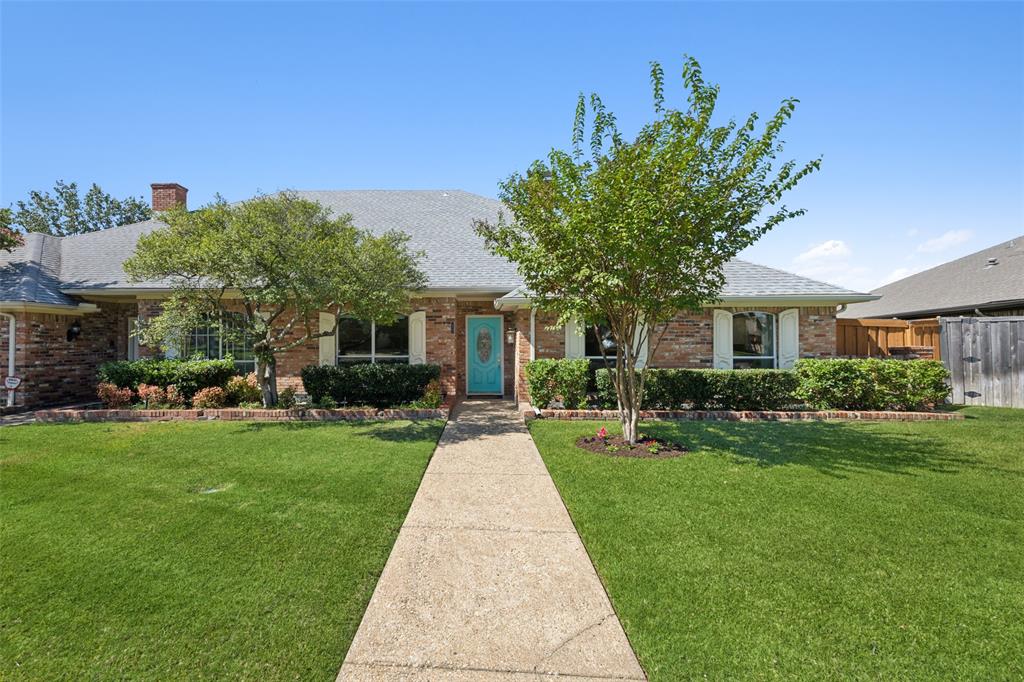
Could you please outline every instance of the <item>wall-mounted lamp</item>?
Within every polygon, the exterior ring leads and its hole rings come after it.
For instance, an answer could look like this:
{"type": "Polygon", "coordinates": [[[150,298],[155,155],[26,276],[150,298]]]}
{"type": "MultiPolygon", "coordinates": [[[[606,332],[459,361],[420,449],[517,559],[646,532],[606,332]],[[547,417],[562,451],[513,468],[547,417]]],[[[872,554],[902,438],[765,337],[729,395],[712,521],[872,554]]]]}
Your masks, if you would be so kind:
{"type": "Polygon", "coordinates": [[[79,321],[75,320],[67,330],[66,336],[68,342],[74,341],[81,333],[81,326],[79,321]]]}
{"type": "Polygon", "coordinates": [[[506,330],[506,338],[505,340],[507,345],[514,345],[516,336],[515,330],[511,329],[506,330]]]}
{"type": "Polygon", "coordinates": [[[449,333],[454,334],[455,332],[455,323],[454,321],[450,321],[446,324],[448,324],[449,333]]]}

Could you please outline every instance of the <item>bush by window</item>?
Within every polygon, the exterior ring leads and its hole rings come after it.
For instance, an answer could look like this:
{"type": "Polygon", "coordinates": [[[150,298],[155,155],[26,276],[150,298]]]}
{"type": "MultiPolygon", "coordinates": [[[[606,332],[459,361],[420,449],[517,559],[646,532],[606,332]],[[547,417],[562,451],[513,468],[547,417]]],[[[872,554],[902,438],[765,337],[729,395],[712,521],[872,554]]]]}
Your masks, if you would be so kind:
{"type": "Polygon", "coordinates": [[[777,366],[775,335],[775,316],[769,313],[759,312],[742,312],[733,314],[733,369],[771,369],[777,366]]]}
{"type": "Polygon", "coordinates": [[[361,406],[368,405],[380,408],[386,408],[413,403],[422,400],[429,382],[439,380],[440,368],[436,365],[419,365],[379,363],[345,364],[337,366],[308,366],[302,369],[302,379],[305,390],[314,404],[324,404],[326,398],[339,405],[361,406]]]}
{"type": "Polygon", "coordinates": [[[141,383],[166,389],[170,386],[176,386],[177,392],[183,399],[190,400],[200,389],[212,387],[224,388],[230,379],[237,374],[237,370],[231,360],[201,360],[146,359],[142,360],[107,362],[98,368],[98,378],[100,382],[108,382],[120,388],[127,388],[135,392],[141,383]]]}
{"type": "Polygon", "coordinates": [[[528,362],[525,366],[525,373],[532,405],[541,408],[546,408],[553,402],[560,401],[567,409],[583,409],[587,407],[587,391],[590,372],[590,360],[585,359],[544,359],[528,362]]]}
{"type": "MultiPolygon", "coordinates": [[[[798,380],[792,371],[782,370],[646,369],[643,409],[681,410],[686,409],[755,410],[775,410],[789,407],[799,402],[794,396],[798,380]]],[[[609,370],[598,370],[597,375],[597,401],[602,408],[611,409],[616,406],[616,397],[609,370]]]]}
{"type": "Polygon", "coordinates": [[[399,317],[395,322],[387,324],[361,320],[343,315],[339,319],[337,335],[337,360],[338,364],[387,363],[409,363],[409,343],[408,320],[406,316],[399,317]]]}
{"type": "Polygon", "coordinates": [[[930,360],[827,359],[823,360],[801,360],[796,363],[795,372],[800,381],[797,396],[810,406],[819,409],[905,410],[923,409],[941,405],[949,395],[948,372],[940,361],[930,360]]]}

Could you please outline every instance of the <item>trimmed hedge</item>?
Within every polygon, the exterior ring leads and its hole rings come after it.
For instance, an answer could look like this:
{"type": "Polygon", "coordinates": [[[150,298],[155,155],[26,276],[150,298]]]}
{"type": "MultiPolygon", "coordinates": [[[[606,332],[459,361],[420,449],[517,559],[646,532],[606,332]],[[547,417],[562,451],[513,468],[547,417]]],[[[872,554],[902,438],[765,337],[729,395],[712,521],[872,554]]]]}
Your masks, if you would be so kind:
{"type": "Polygon", "coordinates": [[[423,364],[418,365],[374,363],[334,366],[308,366],[302,369],[301,376],[306,391],[313,403],[320,404],[327,398],[339,405],[368,405],[380,408],[394,407],[422,400],[429,383],[440,378],[440,366],[423,364]]]}
{"type": "Polygon", "coordinates": [[[795,367],[795,373],[799,379],[799,386],[795,395],[809,406],[818,409],[889,410],[919,410],[941,405],[949,397],[948,372],[941,362],[933,360],[830,359],[826,360],[799,360],[795,367]]]}
{"type": "MultiPolygon", "coordinates": [[[[798,401],[794,397],[798,379],[793,372],[786,370],[762,370],[646,369],[643,409],[678,410],[682,409],[763,410],[776,410],[791,406],[798,401]]],[[[617,401],[609,369],[599,369],[596,374],[597,398],[600,407],[607,409],[616,408],[617,401]]]]}
{"type": "Polygon", "coordinates": [[[567,409],[585,409],[588,405],[587,387],[589,380],[589,361],[585,359],[541,359],[528,362],[525,366],[525,375],[532,404],[544,408],[548,407],[553,401],[560,400],[567,409]]]}
{"type": "Polygon", "coordinates": [[[116,361],[105,363],[98,368],[98,379],[100,383],[111,383],[120,388],[128,388],[135,391],[141,383],[165,389],[173,384],[181,396],[190,401],[197,392],[206,388],[224,388],[230,378],[239,374],[231,359],[212,360],[144,359],[132,361],[116,361]]]}

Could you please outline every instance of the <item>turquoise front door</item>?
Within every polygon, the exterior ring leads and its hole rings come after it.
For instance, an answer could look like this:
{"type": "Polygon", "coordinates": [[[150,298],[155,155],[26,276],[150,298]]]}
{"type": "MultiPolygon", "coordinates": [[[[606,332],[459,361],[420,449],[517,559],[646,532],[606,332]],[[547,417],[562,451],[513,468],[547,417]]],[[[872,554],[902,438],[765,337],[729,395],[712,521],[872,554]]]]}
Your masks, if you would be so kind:
{"type": "Polygon", "coordinates": [[[476,316],[467,318],[467,394],[494,394],[499,395],[503,393],[502,329],[502,318],[498,316],[476,316]]]}

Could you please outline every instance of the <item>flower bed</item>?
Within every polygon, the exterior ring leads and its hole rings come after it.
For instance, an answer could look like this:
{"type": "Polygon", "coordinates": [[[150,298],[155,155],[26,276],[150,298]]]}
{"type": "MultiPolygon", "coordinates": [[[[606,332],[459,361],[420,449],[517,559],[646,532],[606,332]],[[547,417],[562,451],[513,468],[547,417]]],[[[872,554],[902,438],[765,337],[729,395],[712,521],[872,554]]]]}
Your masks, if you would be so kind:
{"type": "Polygon", "coordinates": [[[35,411],[35,417],[38,422],[55,423],[80,422],[121,421],[145,422],[154,421],[196,421],[200,420],[286,422],[303,421],[411,420],[436,419],[448,420],[450,408],[443,406],[439,408],[419,409],[401,409],[353,408],[331,409],[304,408],[288,409],[250,409],[240,408],[206,409],[51,409],[35,411]]]}
{"type": "MultiPolygon", "coordinates": [[[[937,412],[869,411],[847,410],[790,410],[786,411],[724,410],[641,410],[640,419],[648,421],[677,420],[702,421],[816,421],[839,420],[886,421],[921,421],[934,420],[941,421],[962,420],[963,416],[956,412],[937,412]]],[[[524,411],[524,419],[541,418],[567,420],[619,420],[618,412],[614,410],[575,410],[543,409],[538,413],[534,410],[524,411]]]]}

